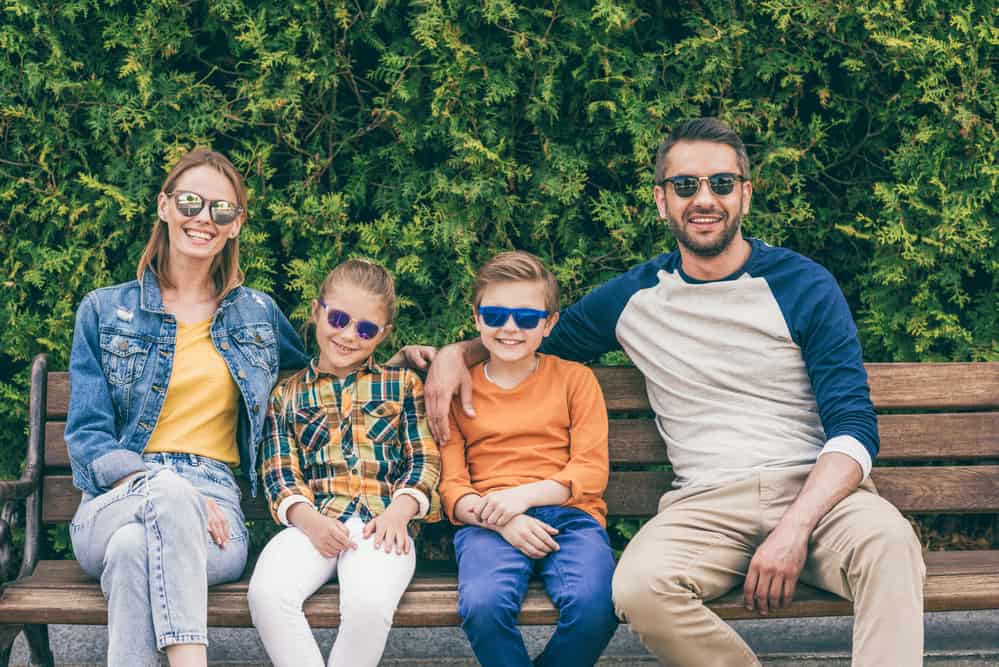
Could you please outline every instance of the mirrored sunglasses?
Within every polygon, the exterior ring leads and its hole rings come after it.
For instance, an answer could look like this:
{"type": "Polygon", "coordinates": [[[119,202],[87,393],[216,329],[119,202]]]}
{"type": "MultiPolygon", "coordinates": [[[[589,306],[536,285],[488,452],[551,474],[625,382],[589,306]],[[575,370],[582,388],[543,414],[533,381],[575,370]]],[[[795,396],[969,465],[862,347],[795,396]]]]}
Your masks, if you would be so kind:
{"type": "Polygon", "coordinates": [[[318,302],[326,310],[327,316],[327,321],[332,328],[337,329],[342,329],[346,327],[353,321],[355,324],[355,329],[358,337],[363,340],[369,340],[374,338],[386,328],[368,320],[359,320],[353,319],[351,315],[341,310],[328,307],[321,297],[318,302]]]}
{"type": "MultiPolygon", "coordinates": [[[[196,193],[188,191],[181,191],[166,194],[173,199],[178,210],[184,217],[193,217],[199,214],[205,206],[206,200],[196,193]]],[[[208,202],[210,219],[217,225],[229,225],[243,212],[242,208],[235,204],[226,200],[212,200],[208,202]]]]}
{"type": "Polygon", "coordinates": [[[678,197],[687,198],[694,196],[699,190],[702,181],[707,181],[710,189],[715,195],[723,196],[732,193],[737,183],[748,180],[739,174],[725,172],[706,176],[679,175],[665,178],[657,184],[663,186],[668,182],[672,184],[675,193],[678,197]]]}
{"type": "Polygon", "coordinates": [[[479,306],[478,312],[485,325],[496,328],[503,326],[508,320],[512,316],[517,327],[524,330],[529,330],[537,327],[541,319],[548,317],[548,311],[525,308],[510,308],[495,306],[479,306]]]}

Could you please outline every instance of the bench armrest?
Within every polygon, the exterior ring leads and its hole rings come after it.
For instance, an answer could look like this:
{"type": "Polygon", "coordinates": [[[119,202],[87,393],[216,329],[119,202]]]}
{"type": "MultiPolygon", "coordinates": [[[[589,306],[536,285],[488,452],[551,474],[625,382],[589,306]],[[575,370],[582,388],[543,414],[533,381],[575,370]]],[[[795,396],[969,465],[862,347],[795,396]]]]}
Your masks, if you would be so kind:
{"type": "Polygon", "coordinates": [[[39,486],[41,475],[41,467],[38,464],[26,466],[20,479],[16,480],[0,480],[0,500],[23,500],[32,494],[39,486]]]}

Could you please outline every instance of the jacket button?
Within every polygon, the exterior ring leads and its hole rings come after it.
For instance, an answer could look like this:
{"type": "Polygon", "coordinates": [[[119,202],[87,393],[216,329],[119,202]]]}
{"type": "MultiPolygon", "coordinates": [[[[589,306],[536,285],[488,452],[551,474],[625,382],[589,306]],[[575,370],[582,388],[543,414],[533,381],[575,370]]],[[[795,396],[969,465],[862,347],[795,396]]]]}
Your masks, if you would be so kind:
{"type": "Polygon", "coordinates": [[[258,414],[259,412],[259,406],[258,404],[254,404],[252,407],[253,412],[254,414],[258,414]]]}
{"type": "Polygon", "coordinates": [[[254,338],[255,340],[258,344],[262,343],[263,341],[262,337],[258,334],[255,334],[254,338]]]}
{"type": "Polygon", "coordinates": [[[220,348],[224,351],[226,351],[230,348],[228,342],[224,341],[220,344],[220,348]]]}
{"type": "Polygon", "coordinates": [[[244,369],[240,369],[237,374],[240,379],[244,379],[244,381],[247,377],[247,375],[244,369]]]}
{"type": "Polygon", "coordinates": [[[128,349],[128,345],[126,341],[122,340],[121,340],[118,345],[119,350],[123,351],[123,352],[127,350],[128,349]]]}

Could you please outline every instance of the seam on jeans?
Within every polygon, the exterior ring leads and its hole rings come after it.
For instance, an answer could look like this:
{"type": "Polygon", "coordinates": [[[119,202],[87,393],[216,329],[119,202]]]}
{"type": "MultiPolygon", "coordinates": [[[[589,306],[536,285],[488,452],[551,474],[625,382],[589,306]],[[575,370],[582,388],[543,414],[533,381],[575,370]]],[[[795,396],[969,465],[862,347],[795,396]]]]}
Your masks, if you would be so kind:
{"type": "Polygon", "coordinates": [[[173,623],[171,618],[169,601],[164,583],[166,577],[162,549],[163,538],[156,521],[156,512],[149,496],[149,486],[147,483],[146,509],[147,519],[145,524],[148,531],[153,531],[155,538],[155,552],[154,559],[157,567],[156,578],[159,596],[167,626],[172,627],[173,623]]]}

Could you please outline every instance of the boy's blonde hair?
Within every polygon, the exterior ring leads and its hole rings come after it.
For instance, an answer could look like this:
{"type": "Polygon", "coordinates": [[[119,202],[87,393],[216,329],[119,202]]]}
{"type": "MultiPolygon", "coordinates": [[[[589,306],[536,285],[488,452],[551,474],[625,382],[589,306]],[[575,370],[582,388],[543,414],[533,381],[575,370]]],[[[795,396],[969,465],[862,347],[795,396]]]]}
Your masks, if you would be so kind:
{"type": "Polygon", "coordinates": [[[490,285],[507,282],[536,282],[541,284],[544,292],[545,309],[551,314],[557,312],[559,299],[559,286],[553,275],[538,257],[525,251],[510,251],[500,253],[484,264],[476,274],[474,286],[473,306],[477,309],[481,303],[482,295],[490,285]]]}

